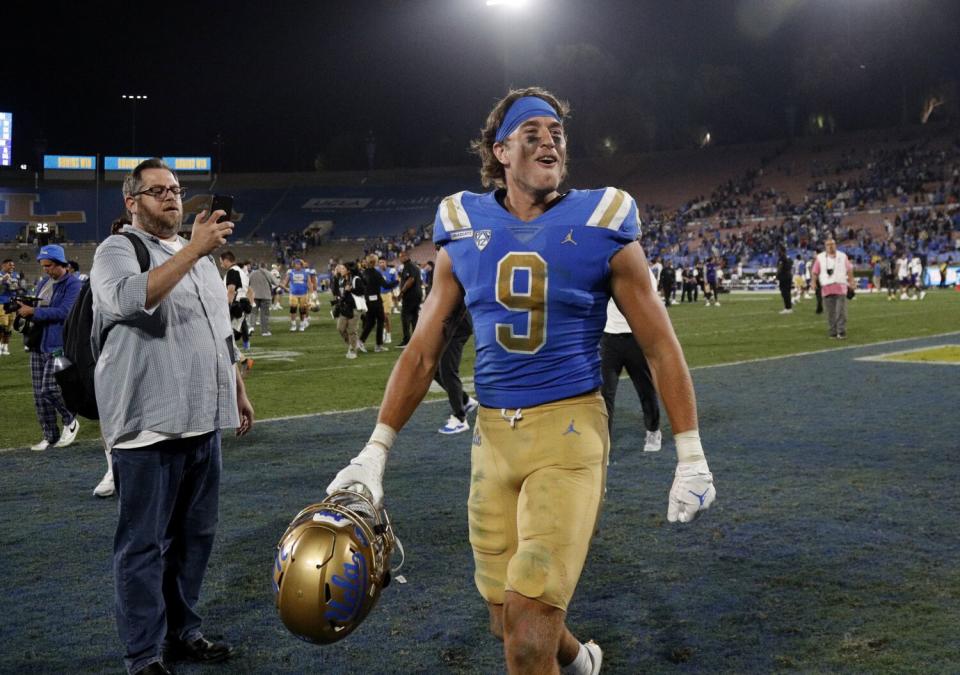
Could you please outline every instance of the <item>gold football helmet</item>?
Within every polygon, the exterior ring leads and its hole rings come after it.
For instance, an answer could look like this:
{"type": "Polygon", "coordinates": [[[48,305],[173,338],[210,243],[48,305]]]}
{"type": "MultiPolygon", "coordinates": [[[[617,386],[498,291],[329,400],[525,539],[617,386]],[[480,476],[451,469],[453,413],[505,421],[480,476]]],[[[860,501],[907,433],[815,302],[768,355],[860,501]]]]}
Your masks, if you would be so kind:
{"type": "Polygon", "coordinates": [[[324,501],[306,507],[292,521],[277,545],[273,576],[277,608],[284,625],[296,636],[313,643],[328,644],[346,637],[363,621],[376,602],[382,589],[389,584],[391,571],[389,565],[391,554],[397,542],[386,510],[377,510],[366,495],[350,491],[339,491],[328,496],[324,501]]]}

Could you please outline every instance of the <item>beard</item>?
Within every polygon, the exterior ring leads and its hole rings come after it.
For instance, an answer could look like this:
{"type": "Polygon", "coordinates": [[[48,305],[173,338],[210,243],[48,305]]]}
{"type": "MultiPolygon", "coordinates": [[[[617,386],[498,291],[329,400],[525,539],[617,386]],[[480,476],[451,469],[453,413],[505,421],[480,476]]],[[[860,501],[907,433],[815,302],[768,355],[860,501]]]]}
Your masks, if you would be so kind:
{"type": "Polygon", "coordinates": [[[170,239],[178,233],[182,223],[182,212],[178,210],[162,211],[164,210],[152,211],[141,204],[141,208],[138,210],[137,217],[138,225],[147,232],[161,239],[170,239]]]}

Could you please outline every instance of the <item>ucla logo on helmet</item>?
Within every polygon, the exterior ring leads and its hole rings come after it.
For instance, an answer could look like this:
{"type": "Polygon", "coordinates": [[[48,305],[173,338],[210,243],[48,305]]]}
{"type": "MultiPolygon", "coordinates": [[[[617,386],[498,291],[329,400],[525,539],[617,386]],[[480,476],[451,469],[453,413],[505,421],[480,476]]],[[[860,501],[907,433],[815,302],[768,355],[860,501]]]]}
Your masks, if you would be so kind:
{"type": "Polygon", "coordinates": [[[481,252],[489,243],[492,236],[492,231],[488,229],[484,230],[478,230],[474,232],[474,240],[477,247],[481,252]]]}

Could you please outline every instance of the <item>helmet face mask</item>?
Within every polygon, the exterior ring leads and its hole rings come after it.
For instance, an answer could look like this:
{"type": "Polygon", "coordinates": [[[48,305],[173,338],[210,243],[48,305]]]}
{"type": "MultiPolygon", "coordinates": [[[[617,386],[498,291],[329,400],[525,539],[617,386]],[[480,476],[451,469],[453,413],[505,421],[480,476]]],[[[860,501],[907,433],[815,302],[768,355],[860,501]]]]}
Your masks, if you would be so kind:
{"type": "Polygon", "coordinates": [[[277,546],[273,571],[276,604],[283,624],[296,636],[313,643],[328,644],[344,638],[360,624],[374,606],[382,589],[390,583],[389,562],[396,540],[386,511],[376,509],[364,495],[348,491],[335,492],[322,502],[305,507],[291,522],[277,546]]]}

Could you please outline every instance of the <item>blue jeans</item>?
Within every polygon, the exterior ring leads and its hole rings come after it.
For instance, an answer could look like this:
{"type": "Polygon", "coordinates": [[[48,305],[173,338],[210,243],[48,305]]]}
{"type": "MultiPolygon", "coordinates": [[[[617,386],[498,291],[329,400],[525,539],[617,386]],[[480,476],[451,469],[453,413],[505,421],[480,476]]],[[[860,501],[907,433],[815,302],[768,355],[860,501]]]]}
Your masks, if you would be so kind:
{"type": "Polygon", "coordinates": [[[112,462],[117,494],[119,518],[114,541],[114,566],[117,628],[126,649],[125,662],[128,672],[134,673],[161,659],[161,649],[166,638],[188,640],[200,634],[201,619],[195,609],[214,540],[217,523],[221,459],[221,432],[215,431],[199,436],[162,442],[141,448],[112,450],[112,462]]]}

